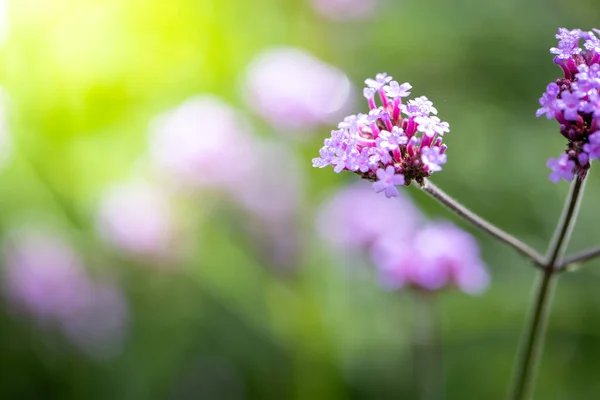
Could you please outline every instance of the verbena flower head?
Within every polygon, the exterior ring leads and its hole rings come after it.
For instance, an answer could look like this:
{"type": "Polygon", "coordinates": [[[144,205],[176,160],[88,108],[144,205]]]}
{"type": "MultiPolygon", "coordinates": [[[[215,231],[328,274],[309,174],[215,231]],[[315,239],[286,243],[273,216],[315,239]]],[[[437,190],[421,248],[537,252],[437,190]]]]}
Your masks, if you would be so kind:
{"type": "Polygon", "coordinates": [[[599,135],[600,105],[600,30],[596,29],[586,32],[578,29],[570,30],[560,27],[556,36],[559,41],[557,46],[550,49],[550,54],[555,54],[554,63],[561,67],[564,75],[548,85],[545,92],[539,100],[541,106],[536,113],[537,118],[544,115],[549,119],[556,119],[560,125],[560,133],[568,140],[567,149],[558,159],[550,159],[547,165],[551,170],[550,179],[555,182],[563,179],[570,181],[577,175],[583,178],[586,174],[590,166],[590,161],[600,157],[599,135]],[[579,46],[583,40],[583,48],[579,46]]]}
{"type": "Polygon", "coordinates": [[[409,240],[399,241],[392,237],[382,235],[373,246],[372,257],[375,263],[381,284],[388,289],[396,289],[407,286],[430,291],[436,291],[449,286],[454,286],[467,293],[473,294],[483,291],[489,283],[489,276],[480,257],[477,243],[471,235],[448,222],[434,222],[426,225],[412,235],[409,240]]]}
{"type": "Polygon", "coordinates": [[[449,132],[449,124],[440,120],[436,115],[437,111],[432,102],[423,96],[403,102],[403,98],[408,96],[412,87],[409,83],[400,84],[384,73],[380,73],[373,79],[367,79],[363,93],[368,102],[370,111],[366,114],[351,115],[345,118],[324,142],[324,146],[320,149],[320,157],[313,159],[313,167],[333,166],[335,172],[348,171],[354,172],[363,178],[374,182],[373,187],[377,192],[384,192],[387,198],[397,196],[398,192],[395,186],[408,185],[413,181],[420,183],[434,172],[441,170],[446,161],[446,145],[441,143],[445,133],[449,132]],[[382,105],[377,105],[377,97],[382,105]]]}

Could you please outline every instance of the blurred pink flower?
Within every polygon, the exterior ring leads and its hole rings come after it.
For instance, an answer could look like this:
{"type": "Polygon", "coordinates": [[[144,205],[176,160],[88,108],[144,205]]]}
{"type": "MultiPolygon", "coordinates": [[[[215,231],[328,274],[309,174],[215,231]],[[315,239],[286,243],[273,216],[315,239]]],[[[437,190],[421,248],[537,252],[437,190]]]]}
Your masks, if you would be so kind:
{"type": "Polygon", "coordinates": [[[247,174],[243,176],[229,189],[234,199],[247,209],[265,219],[281,221],[295,215],[302,202],[303,192],[303,175],[295,154],[292,150],[284,145],[272,142],[257,142],[254,146],[248,164],[247,174]]]}
{"type": "Polygon", "coordinates": [[[416,232],[412,239],[400,242],[383,237],[373,245],[372,258],[376,265],[382,285],[391,289],[395,289],[405,286],[412,286],[428,290],[438,290],[448,286],[453,285],[465,292],[473,294],[481,292],[488,286],[490,278],[480,257],[478,245],[474,238],[468,233],[448,222],[437,222],[428,224],[416,232]]]}
{"type": "Polygon", "coordinates": [[[396,289],[407,286],[430,290],[438,290],[448,286],[455,286],[467,293],[477,293],[482,291],[488,286],[490,278],[480,257],[478,244],[473,236],[448,222],[427,222],[418,209],[402,191],[397,198],[388,199],[372,191],[369,185],[360,182],[341,190],[324,203],[316,219],[317,230],[327,243],[344,252],[368,251],[374,264],[382,286],[389,289],[396,289]]]}
{"type": "Polygon", "coordinates": [[[258,55],[248,67],[245,82],[247,103],[254,111],[276,128],[286,131],[295,131],[315,128],[319,124],[333,123],[343,115],[350,99],[351,87],[349,80],[342,71],[316,58],[300,48],[281,47],[268,50],[258,55]]]}
{"type": "Polygon", "coordinates": [[[117,286],[106,283],[96,283],[86,273],[79,256],[71,246],[61,237],[53,232],[28,230],[20,230],[13,233],[6,244],[4,258],[6,268],[4,272],[4,287],[6,295],[14,309],[32,317],[44,328],[59,328],[74,346],[93,356],[104,357],[115,354],[121,346],[128,321],[128,304],[117,286]]]}
{"type": "Polygon", "coordinates": [[[113,186],[106,191],[100,200],[97,217],[99,230],[104,239],[121,250],[143,256],[155,256],[161,258],[169,258],[175,249],[175,235],[169,200],[164,192],[149,184],[138,182],[128,182],[113,186]]]}
{"type": "Polygon", "coordinates": [[[298,236],[298,220],[303,202],[304,194],[304,177],[297,161],[295,154],[291,149],[284,145],[266,141],[262,142],[257,141],[252,152],[253,161],[246,176],[241,176],[238,182],[227,189],[233,201],[250,214],[248,217],[250,221],[255,220],[246,224],[250,229],[253,236],[258,239],[257,246],[263,248],[273,265],[283,268],[293,268],[299,247],[298,236]]]}
{"type": "Polygon", "coordinates": [[[37,318],[42,324],[53,323],[59,320],[67,319],[81,310],[85,305],[91,289],[91,284],[83,268],[81,260],[69,244],[59,236],[41,232],[31,231],[18,231],[11,237],[6,247],[5,258],[6,267],[5,274],[6,293],[15,306],[37,318]]]}
{"type": "Polygon", "coordinates": [[[378,0],[310,0],[315,11],[328,19],[341,21],[346,20],[352,20],[367,19],[373,15],[378,4],[378,0]]]}
{"type": "MultiPolygon", "coordinates": [[[[247,221],[240,221],[261,247],[265,247],[269,257],[277,260],[276,264],[284,264],[296,253],[297,216],[303,193],[303,178],[293,151],[285,146],[274,142],[260,140],[252,135],[248,126],[236,111],[214,97],[199,95],[157,119],[153,125],[150,140],[150,156],[154,164],[185,188],[200,189],[210,189],[231,201],[226,205],[236,207],[247,213],[247,221]]],[[[123,194],[119,193],[119,201],[113,195],[105,204],[101,220],[110,220],[111,229],[103,228],[116,243],[131,249],[141,247],[137,241],[140,233],[132,227],[131,217],[142,223],[148,214],[157,212],[144,209],[144,205],[135,205],[136,201],[125,200],[123,194]],[[141,209],[135,212],[127,210],[126,204],[133,204],[141,209]],[[119,209],[129,215],[121,218],[119,209]]],[[[163,240],[163,243],[172,244],[172,240],[163,240]]]]}
{"type": "Polygon", "coordinates": [[[336,247],[346,250],[364,250],[369,248],[379,237],[384,236],[389,239],[400,242],[414,233],[422,218],[420,211],[414,205],[409,197],[401,193],[399,197],[388,199],[374,192],[370,186],[360,182],[340,190],[323,204],[317,218],[317,229],[322,237],[336,247]]]}
{"type": "Polygon", "coordinates": [[[227,184],[236,180],[246,169],[248,154],[248,149],[251,145],[252,139],[248,126],[235,110],[214,96],[206,95],[191,98],[179,106],[157,117],[152,123],[149,141],[149,153],[152,163],[158,170],[185,187],[203,187],[227,184]]]}

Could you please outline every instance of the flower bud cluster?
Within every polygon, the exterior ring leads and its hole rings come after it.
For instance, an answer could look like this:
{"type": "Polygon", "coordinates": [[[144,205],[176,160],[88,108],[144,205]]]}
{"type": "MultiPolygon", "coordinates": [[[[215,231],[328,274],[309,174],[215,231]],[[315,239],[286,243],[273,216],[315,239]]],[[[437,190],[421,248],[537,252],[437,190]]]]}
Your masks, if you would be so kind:
{"type": "Polygon", "coordinates": [[[537,110],[536,117],[544,115],[549,119],[556,119],[560,125],[560,132],[568,141],[567,150],[557,159],[551,158],[547,164],[551,170],[550,179],[554,182],[558,182],[561,178],[571,182],[576,174],[583,178],[589,169],[591,160],[600,158],[600,129],[598,125],[600,118],[600,45],[600,30],[596,29],[586,32],[578,29],[570,30],[560,27],[555,38],[559,39],[558,47],[551,48],[550,53],[555,54],[554,63],[562,68],[564,75],[548,85],[545,92],[539,100],[541,107],[537,110]],[[579,45],[581,40],[585,41],[582,49],[579,45]]]}
{"type": "Polygon", "coordinates": [[[402,99],[410,95],[409,90],[413,87],[408,83],[400,84],[383,72],[373,79],[367,79],[363,93],[368,102],[370,110],[368,114],[351,115],[345,118],[324,142],[324,146],[320,149],[320,157],[313,159],[313,166],[320,168],[331,165],[336,173],[346,170],[353,172],[366,179],[374,181],[373,186],[376,192],[385,192],[386,198],[398,196],[397,185],[409,185],[413,180],[420,183],[434,172],[440,171],[446,160],[446,145],[441,143],[445,133],[449,132],[449,124],[440,120],[436,115],[438,111],[424,95],[404,103],[402,99]],[[381,105],[377,106],[376,97],[380,99],[381,105]]]}

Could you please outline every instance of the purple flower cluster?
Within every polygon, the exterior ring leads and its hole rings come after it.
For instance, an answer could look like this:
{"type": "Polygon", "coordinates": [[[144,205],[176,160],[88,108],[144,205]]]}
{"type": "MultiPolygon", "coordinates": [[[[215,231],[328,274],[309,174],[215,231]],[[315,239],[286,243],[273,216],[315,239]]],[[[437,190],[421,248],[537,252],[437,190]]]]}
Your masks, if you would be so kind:
{"type": "Polygon", "coordinates": [[[58,328],[72,344],[94,357],[103,358],[116,355],[122,347],[129,320],[129,310],[127,302],[122,292],[112,281],[102,280],[93,280],[86,272],[82,261],[71,245],[53,232],[45,232],[24,229],[14,232],[5,249],[4,262],[6,267],[3,276],[4,290],[10,304],[14,310],[30,316],[43,328],[58,328]]]}
{"type": "Polygon", "coordinates": [[[393,289],[409,286],[431,291],[436,291],[448,286],[454,286],[466,293],[475,294],[483,291],[489,285],[489,276],[480,257],[478,246],[475,240],[471,235],[448,222],[430,222],[419,229],[408,240],[399,242],[392,237],[383,236],[375,244],[372,251],[372,258],[377,268],[381,284],[386,288],[393,289]]]}
{"type": "Polygon", "coordinates": [[[560,132],[568,141],[567,150],[557,159],[551,158],[546,165],[551,169],[550,180],[557,183],[561,178],[571,182],[576,174],[583,178],[589,169],[591,160],[600,158],[600,38],[600,30],[596,29],[586,32],[578,29],[570,30],[560,27],[555,38],[559,39],[558,47],[551,48],[550,53],[555,54],[554,63],[562,68],[564,76],[549,84],[539,101],[541,106],[536,113],[537,118],[544,114],[548,119],[556,119],[560,125],[560,132]],[[583,49],[579,46],[580,40],[584,40],[583,49]]]}
{"type": "Polygon", "coordinates": [[[346,170],[353,172],[366,179],[374,181],[373,187],[376,192],[384,192],[387,198],[398,196],[397,185],[408,185],[414,180],[420,183],[434,172],[441,170],[446,161],[446,145],[441,143],[443,135],[449,131],[449,124],[440,120],[436,115],[437,110],[425,95],[403,103],[401,98],[409,96],[412,86],[408,83],[400,84],[383,72],[373,79],[367,79],[363,93],[368,102],[370,110],[368,114],[351,115],[345,118],[324,142],[324,146],[320,150],[320,157],[313,159],[313,166],[320,168],[331,165],[336,173],[346,170]],[[376,104],[377,95],[381,102],[381,107],[376,104]]]}
{"type": "Polygon", "coordinates": [[[483,291],[489,283],[489,276],[480,257],[477,243],[471,235],[448,222],[431,222],[426,220],[407,196],[399,194],[398,201],[390,202],[368,189],[367,185],[354,185],[340,191],[324,204],[317,218],[317,227],[322,237],[337,248],[346,253],[350,251],[368,252],[376,268],[376,272],[383,287],[389,289],[398,289],[402,287],[411,287],[432,291],[436,291],[452,285],[467,293],[477,293],[483,291]]]}

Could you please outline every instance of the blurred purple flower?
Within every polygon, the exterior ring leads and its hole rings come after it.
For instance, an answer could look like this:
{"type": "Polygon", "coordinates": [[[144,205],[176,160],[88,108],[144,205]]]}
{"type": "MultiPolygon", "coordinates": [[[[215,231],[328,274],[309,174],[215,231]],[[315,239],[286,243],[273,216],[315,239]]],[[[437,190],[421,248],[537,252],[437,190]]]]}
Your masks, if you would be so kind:
{"type": "Polygon", "coordinates": [[[296,214],[300,206],[303,192],[303,175],[295,155],[291,149],[283,145],[264,141],[256,143],[252,150],[252,158],[247,159],[248,165],[247,174],[240,176],[233,186],[228,188],[234,200],[249,210],[265,219],[276,220],[287,219],[296,214]]]}
{"type": "Polygon", "coordinates": [[[342,71],[321,61],[300,48],[281,47],[268,50],[258,55],[248,68],[245,82],[247,104],[259,115],[281,131],[295,131],[311,129],[320,124],[326,124],[336,120],[344,114],[350,98],[351,88],[348,78],[342,71]]]}
{"type": "Polygon", "coordinates": [[[248,126],[235,110],[214,96],[207,95],[191,98],[176,108],[156,118],[151,127],[149,142],[149,152],[152,163],[162,172],[185,187],[197,187],[218,186],[236,181],[239,175],[244,173],[247,163],[248,154],[252,139],[248,126]]]}
{"type": "Polygon", "coordinates": [[[353,20],[366,19],[372,16],[378,4],[377,0],[311,0],[313,8],[320,14],[326,18],[333,20],[337,20],[341,21],[346,20],[353,20]]]}
{"type": "Polygon", "coordinates": [[[177,249],[175,235],[169,200],[164,192],[151,185],[139,182],[129,182],[120,184],[110,188],[105,192],[100,200],[98,212],[98,227],[103,237],[110,243],[122,250],[142,256],[153,256],[163,259],[172,257],[177,249]]]}
{"type": "Polygon", "coordinates": [[[19,230],[11,235],[5,247],[4,289],[8,299],[15,310],[31,316],[44,328],[60,328],[69,340],[83,351],[93,356],[104,357],[115,353],[121,346],[128,317],[128,307],[125,299],[115,286],[96,283],[87,275],[78,254],[74,250],[65,240],[55,233],[29,230],[19,230]],[[80,328],[85,324],[85,329],[80,328]]]}
{"type": "Polygon", "coordinates": [[[433,291],[452,285],[467,293],[478,293],[484,290],[489,284],[489,276],[480,257],[477,243],[472,236],[448,222],[429,223],[418,231],[411,239],[400,242],[384,236],[373,245],[372,258],[376,265],[381,284],[388,289],[396,289],[406,286],[410,286],[433,291]]]}
{"type": "MultiPolygon", "coordinates": [[[[150,155],[155,164],[185,188],[196,189],[210,189],[220,196],[229,198],[228,206],[235,206],[248,213],[248,219],[254,222],[241,221],[261,244],[267,243],[267,251],[281,264],[297,250],[296,221],[303,191],[301,170],[297,166],[294,153],[283,146],[259,140],[251,135],[249,128],[235,111],[214,97],[206,96],[191,99],[172,111],[158,118],[154,124],[150,140],[150,155]]],[[[120,248],[144,255],[162,255],[180,244],[181,239],[175,237],[166,197],[155,188],[119,187],[107,193],[101,204],[99,216],[100,226],[105,237],[120,248]]]]}
{"type": "Polygon", "coordinates": [[[10,239],[5,252],[5,259],[6,267],[5,276],[6,292],[9,298],[17,308],[30,314],[44,324],[66,319],[75,314],[85,306],[91,283],[86,275],[79,257],[68,243],[58,236],[40,232],[18,231],[10,239]]]}
{"type": "Polygon", "coordinates": [[[257,142],[252,151],[253,158],[248,160],[248,174],[241,176],[235,185],[225,188],[233,201],[250,214],[248,218],[258,221],[246,224],[252,231],[253,236],[259,240],[258,246],[265,249],[271,262],[275,265],[284,267],[291,266],[299,248],[298,237],[298,218],[302,205],[304,190],[302,171],[299,167],[295,154],[290,148],[280,144],[265,142],[257,142]]]}
{"type": "Polygon", "coordinates": [[[355,250],[359,251],[367,249],[380,237],[385,236],[399,243],[413,233],[420,222],[422,218],[420,211],[416,208],[408,196],[402,194],[392,202],[372,191],[369,186],[358,183],[341,190],[326,201],[322,206],[317,218],[317,229],[322,237],[329,243],[342,250],[355,250]]]}

